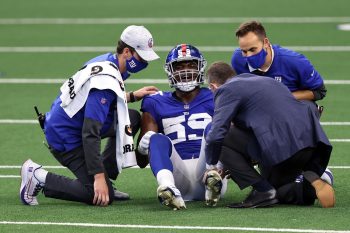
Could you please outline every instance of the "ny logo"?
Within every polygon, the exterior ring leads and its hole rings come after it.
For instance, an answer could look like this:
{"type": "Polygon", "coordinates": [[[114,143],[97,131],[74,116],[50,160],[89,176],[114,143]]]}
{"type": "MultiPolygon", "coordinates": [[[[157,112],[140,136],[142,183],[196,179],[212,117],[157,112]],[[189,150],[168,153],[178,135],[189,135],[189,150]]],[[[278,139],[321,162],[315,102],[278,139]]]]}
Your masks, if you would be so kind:
{"type": "Polygon", "coordinates": [[[186,50],[185,54],[184,51],[180,49],[179,51],[178,49],[178,58],[186,57],[190,57],[191,56],[190,49],[186,49],[186,50]]]}
{"type": "Polygon", "coordinates": [[[282,77],[280,76],[275,76],[275,80],[279,82],[282,82],[282,77]]]}
{"type": "Polygon", "coordinates": [[[135,62],[132,60],[129,62],[128,62],[130,67],[133,68],[137,66],[135,62]]]}

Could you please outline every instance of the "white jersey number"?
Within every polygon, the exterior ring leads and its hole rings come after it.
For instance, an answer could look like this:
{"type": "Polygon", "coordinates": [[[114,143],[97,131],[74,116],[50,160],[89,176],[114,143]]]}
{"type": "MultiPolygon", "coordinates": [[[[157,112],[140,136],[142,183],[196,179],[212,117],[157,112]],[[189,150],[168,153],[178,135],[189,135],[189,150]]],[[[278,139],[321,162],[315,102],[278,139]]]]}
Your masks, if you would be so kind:
{"type": "MultiPolygon", "coordinates": [[[[182,123],[186,122],[185,115],[181,115],[181,116],[169,118],[162,119],[162,122],[165,135],[168,135],[172,133],[177,133],[177,138],[172,140],[173,144],[174,144],[188,140],[198,140],[202,138],[203,134],[199,135],[195,134],[186,134],[186,128],[182,123]]],[[[187,123],[188,126],[193,129],[201,129],[204,131],[205,127],[211,122],[212,118],[208,113],[197,113],[191,115],[188,120],[187,123]]]]}

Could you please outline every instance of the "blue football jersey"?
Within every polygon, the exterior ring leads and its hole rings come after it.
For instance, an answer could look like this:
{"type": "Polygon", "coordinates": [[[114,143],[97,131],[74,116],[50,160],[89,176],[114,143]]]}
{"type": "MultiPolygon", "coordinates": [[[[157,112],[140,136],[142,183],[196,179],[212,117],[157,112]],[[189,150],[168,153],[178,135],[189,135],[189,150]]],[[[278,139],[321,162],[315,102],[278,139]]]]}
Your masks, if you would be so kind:
{"type": "Polygon", "coordinates": [[[91,63],[96,62],[109,61],[114,63],[118,65],[118,61],[115,54],[109,53],[105,53],[107,54],[103,54],[93,58],[85,63],[85,65],[87,65],[91,63]]]}
{"type": "Polygon", "coordinates": [[[142,102],[141,111],[150,113],[152,115],[158,126],[159,133],[162,133],[170,138],[176,150],[182,159],[198,158],[200,153],[201,141],[204,131],[208,123],[211,122],[214,110],[214,102],[212,92],[207,88],[201,88],[199,93],[191,103],[185,104],[174,97],[175,94],[171,92],[160,92],[156,94],[145,97],[142,102]]]}
{"type": "Polygon", "coordinates": [[[46,113],[45,128],[45,133],[48,144],[56,150],[62,152],[66,152],[82,145],[82,130],[84,118],[89,118],[98,121],[103,125],[99,135],[105,134],[113,125],[115,103],[116,101],[116,96],[114,92],[110,90],[102,90],[92,89],[89,94],[86,102],[83,108],[81,109],[71,118],[67,115],[61,106],[60,107],[61,101],[59,95],[52,105],[50,111],[46,113]]]}
{"type": "MultiPolygon", "coordinates": [[[[116,98],[115,93],[110,90],[96,90],[94,89],[89,92],[88,98],[83,108],[79,110],[73,118],[70,118],[61,107],[60,93],[51,106],[51,110],[46,114],[45,129],[45,133],[47,141],[51,147],[60,152],[66,152],[82,145],[82,136],[81,134],[84,118],[89,118],[98,121],[103,124],[101,131],[101,135],[107,132],[112,125],[114,117],[114,110],[116,98]]],[[[85,65],[87,65],[94,62],[109,61],[119,66],[118,61],[115,55],[111,53],[107,53],[96,57],[86,62],[85,65]]]]}
{"type": "MultiPolygon", "coordinates": [[[[274,56],[273,61],[271,66],[266,73],[262,74],[261,75],[273,78],[277,81],[281,82],[287,86],[290,91],[303,90],[313,90],[319,88],[323,85],[323,80],[319,73],[315,70],[313,66],[307,58],[303,55],[293,51],[281,47],[277,45],[273,45],[274,56]]],[[[235,70],[237,74],[246,73],[252,73],[250,71],[245,57],[243,57],[240,47],[234,51],[231,61],[232,66],[235,70]]]]}

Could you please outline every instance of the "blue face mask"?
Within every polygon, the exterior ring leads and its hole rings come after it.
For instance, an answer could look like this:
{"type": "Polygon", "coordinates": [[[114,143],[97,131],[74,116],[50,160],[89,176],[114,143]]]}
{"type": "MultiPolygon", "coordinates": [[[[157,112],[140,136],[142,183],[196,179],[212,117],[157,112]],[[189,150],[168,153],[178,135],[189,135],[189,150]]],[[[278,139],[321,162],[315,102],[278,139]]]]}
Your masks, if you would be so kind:
{"type": "Polygon", "coordinates": [[[146,62],[138,61],[133,55],[131,58],[126,60],[126,68],[128,72],[132,73],[136,73],[144,69],[148,66],[148,63],[146,62]]]}
{"type": "Polygon", "coordinates": [[[267,53],[264,48],[260,51],[260,52],[254,55],[253,55],[246,57],[246,60],[251,67],[255,69],[258,69],[262,67],[265,62],[265,61],[267,54],[267,53]]]}

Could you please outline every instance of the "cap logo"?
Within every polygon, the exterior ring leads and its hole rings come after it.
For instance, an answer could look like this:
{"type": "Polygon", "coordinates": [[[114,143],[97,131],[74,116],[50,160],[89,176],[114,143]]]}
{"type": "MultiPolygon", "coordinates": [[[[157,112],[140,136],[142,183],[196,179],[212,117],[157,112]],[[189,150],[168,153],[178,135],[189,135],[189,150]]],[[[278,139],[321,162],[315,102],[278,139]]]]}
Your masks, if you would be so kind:
{"type": "Polygon", "coordinates": [[[148,47],[151,48],[153,47],[153,38],[150,38],[148,41],[148,47]]]}

